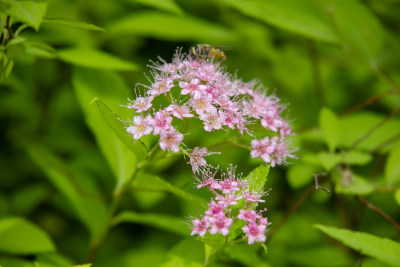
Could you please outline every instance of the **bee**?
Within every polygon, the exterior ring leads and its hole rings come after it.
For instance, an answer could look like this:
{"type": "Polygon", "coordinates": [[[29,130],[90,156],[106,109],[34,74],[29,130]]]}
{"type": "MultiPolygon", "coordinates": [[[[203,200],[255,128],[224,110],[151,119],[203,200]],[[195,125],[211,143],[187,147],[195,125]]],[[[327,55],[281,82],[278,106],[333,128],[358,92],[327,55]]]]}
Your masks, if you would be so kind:
{"type": "Polygon", "coordinates": [[[214,47],[210,45],[206,44],[200,44],[190,48],[190,54],[192,55],[196,58],[209,58],[226,60],[226,57],[222,49],[226,49],[228,47],[214,47]]]}

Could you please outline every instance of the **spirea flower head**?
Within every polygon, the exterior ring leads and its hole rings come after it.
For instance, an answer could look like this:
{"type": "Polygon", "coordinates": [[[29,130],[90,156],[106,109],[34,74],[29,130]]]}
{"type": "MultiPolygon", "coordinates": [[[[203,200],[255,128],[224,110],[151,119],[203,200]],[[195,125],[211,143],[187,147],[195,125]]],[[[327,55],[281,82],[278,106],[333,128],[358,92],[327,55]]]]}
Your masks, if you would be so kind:
{"type": "Polygon", "coordinates": [[[196,218],[192,220],[192,235],[198,235],[202,238],[208,231],[212,236],[219,233],[224,236],[228,235],[232,225],[242,222],[241,227],[244,236],[247,237],[248,244],[252,244],[255,242],[264,242],[266,239],[265,233],[269,224],[267,219],[260,214],[266,210],[257,211],[256,209],[259,202],[265,202],[259,198],[266,194],[260,190],[251,190],[246,180],[242,179],[242,176],[235,174],[236,168],[231,165],[226,172],[222,173],[219,179],[215,179],[215,172],[211,171],[204,171],[203,173],[208,174],[212,173],[212,176],[208,176],[203,179],[196,178],[201,186],[197,186],[197,188],[206,187],[214,195],[208,204],[208,208],[200,219],[196,218]]]}
{"type": "MultiPolygon", "coordinates": [[[[181,152],[186,155],[190,155],[190,162],[193,172],[198,172],[200,168],[208,165],[203,157],[211,154],[204,148],[188,148],[183,145],[184,135],[190,134],[192,120],[197,120],[201,123],[205,133],[216,131],[237,131],[238,135],[248,134],[253,137],[252,129],[257,129],[257,135],[261,133],[264,137],[251,141],[251,157],[260,158],[273,166],[287,163],[287,158],[294,157],[286,139],[293,135],[290,125],[283,115],[285,107],[277,96],[273,94],[267,95],[264,87],[255,81],[245,82],[227,72],[220,62],[208,59],[194,57],[189,54],[184,54],[178,49],[170,64],[163,60],[150,66],[152,70],[149,79],[150,85],[138,85],[144,92],[134,100],[130,101],[126,107],[135,111],[133,122],[127,123],[127,131],[136,140],[152,133],[155,136],[159,136],[159,144],[162,149],[176,153],[181,152]],[[166,100],[169,104],[157,106],[154,103],[160,99],[166,100]],[[189,125],[183,128],[182,125],[189,125]]],[[[228,192],[232,192],[229,188],[224,190],[228,192]]]]}

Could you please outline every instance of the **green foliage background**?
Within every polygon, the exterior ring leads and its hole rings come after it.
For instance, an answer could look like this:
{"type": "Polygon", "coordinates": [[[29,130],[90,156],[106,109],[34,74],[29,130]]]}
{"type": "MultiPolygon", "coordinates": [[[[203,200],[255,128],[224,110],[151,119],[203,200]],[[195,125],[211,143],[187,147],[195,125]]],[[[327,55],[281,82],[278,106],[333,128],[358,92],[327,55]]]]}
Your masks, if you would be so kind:
{"type": "MultiPolygon", "coordinates": [[[[150,73],[146,65],[160,57],[169,62],[178,46],[186,50],[199,43],[231,47],[223,64],[245,80],[259,79],[288,105],[288,115],[297,134],[295,142],[298,158],[286,167],[270,169],[266,188],[272,188],[266,199],[267,215],[272,224],[267,236],[267,250],[258,245],[238,244],[226,247],[209,266],[400,266],[399,224],[400,220],[400,40],[400,2],[395,0],[208,0],[120,0],[86,1],[0,0],[1,31],[0,62],[0,138],[0,266],[69,266],[91,262],[96,266],[202,266],[208,251],[200,241],[189,237],[190,230],[183,222],[187,216],[200,214],[209,196],[194,189],[190,167],[183,158],[173,156],[155,163],[144,160],[148,152],[140,143],[125,135],[120,118],[126,120],[132,118],[132,112],[121,106],[134,96],[134,84],[148,82],[143,72],[150,73]],[[319,185],[331,191],[316,190],[313,175],[322,173],[319,185]]],[[[231,164],[238,165],[238,171],[246,174],[261,164],[239,149],[225,149],[222,157],[209,157],[211,163],[225,167],[231,164]]],[[[195,134],[186,141],[192,146],[217,140],[218,134],[206,140],[195,134]]]]}

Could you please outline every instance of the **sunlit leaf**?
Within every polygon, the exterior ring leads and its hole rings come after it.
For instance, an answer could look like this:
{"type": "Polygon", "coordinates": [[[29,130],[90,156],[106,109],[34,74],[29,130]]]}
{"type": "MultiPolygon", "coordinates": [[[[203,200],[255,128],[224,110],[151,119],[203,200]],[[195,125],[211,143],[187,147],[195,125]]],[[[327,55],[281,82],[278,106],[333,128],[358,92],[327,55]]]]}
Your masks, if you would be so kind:
{"type": "Polygon", "coordinates": [[[394,150],[390,153],[385,166],[385,176],[387,184],[391,186],[394,185],[399,185],[400,183],[400,146],[394,150]]]}
{"type": "Polygon", "coordinates": [[[327,143],[329,148],[330,152],[333,152],[337,145],[340,137],[341,132],[340,123],[337,117],[332,111],[327,108],[323,108],[320,113],[319,118],[319,124],[327,143]]]}
{"type": "MultiPolygon", "coordinates": [[[[76,69],[73,76],[73,85],[80,104],[84,112],[87,124],[94,134],[97,142],[103,154],[110,166],[117,180],[117,185],[115,190],[118,191],[127,183],[136,169],[137,155],[123,142],[120,139],[114,132],[114,127],[110,127],[110,119],[116,116],[111,111],[104,109],[101,113],[95,103],[91,103],[94,98],[98,97],[114,109],[124,110],[127,108],[121,108],[119,104],[128,97],[128,89],[124,83],[118,75],[105,71],[81,69],[76,69]],[[104,120],[104,115],[108,119],[104,120]]],[[[114,123],[120,123],[119,121],[114,123]]]]}
{"type": "Polygon", "coordinates": [[[29,0],[0,0],[0,5],[1,11],[9,15],[17,21],[23,22],[28,24],[34,28],[35,30],[39,30],[40,25],[45,14],[47,9],[47,2],[43,0],[35,0],[37,1],[29,0]]]}
{"type": "Polygon", "coordinates": [[[325,13],[321,9],[316,1],[278,0],[271,0],[267,1],[259,0],[237,0],[233,1],[229,0],[218,0],[225,4],[234,8],[247,15],[273,25],[302,35],[320,40],[331,42],[338,42],[337,36],[325,13]]]}
{"type": "Polygon", "coordinates": [[[290,166],[289,166],[287,178],[289,183],[291,187],[295,188],[299,188],[310,183],[313,179],[313,174],[315,174],[318,172],[318,168],[314,166],[301,162],[302,163],[297,163],[290,166]]]}
{"type": "Polygon", "coordinates": [[[400,189],[399,189],[397,190],[396,190],[395,194],[394,194],[396,202],[400,205],[400,189]]]}
{"type": "Polygon", "coordinates": [[[185,40],[191,40],[195,41],[202,40],[215,40],[215,42],[225,43],[229,43],[233,41],[232,33],[227,29],[221,26],[198,18],[186,16],[177,16],[165,13],[148,11],[149,12],[136,13],[112,22],[107,28],[107,32],[112,36],[117,34],[122,35],[130,34],[161,39],[178,41],[185,40]]]}
{"type": "Polygon", "coordinates": [[[329,171],[338,164],[341,160],[341,156],[336,154],[332,154],[324,152],[322,152],[318,154],[318,158],[321,164],[327,172],[328,171],[329,171]]]}
{"type": "Polygon", "coordinates": [[[34,254],[39,253],[50,252],[56,250],[51,240],[45,232],[38,227],[32,223],[22,218],[14,217],[8,217],[0,219],[0,251],[4,253],[17,254],[34,254]]]}
{"type": "Polygon", "coordinates": [[[80,48],[76,47],[74,48],[60,49],[57,53],[58,57],[63,61],[79,66],[93,68],[97,69],[114,70],[121,70],[125,71],[130,70],[137,70],[138,66],[133,63],[119,58],[115,56],[99,50],[84,48],[80,48]]]}
{"type": "Polygon", "coordinates": [[[199,267],[203,266],[204,260],[204,251],[202,243],[193,239],[184,239],[171,249],[172,250],[168,253],[166,261],[160,267],[188,267],[186,266],[195,267],[199,267]]]}
{"type": "Polygon", "coordinates": [[[400,244],[392,240],[386,238],[382,238],[366,233],[354,231],[322,225],[315,225],[316,228],[323,232],[331,237],[340,241],[351,248],[365,255],[377,258],[381,261],[394,266],[400,266],[400,244]]]}
{"type": "Polygon", "coordinates": [[[343,162],[349,165],[363,165],[367,164],[372,160],[372,156],[369,154],[359,151],[354,151],[354,150],[347,153],[347,152],[342,154],[345,154],[343,155],[342,162],[343,162]]]}
{"type": "Polygon", "coordinates": [[[95,102],[101,114],[110,127],[114,132],[119,139],[134,153],[139,160],[143,160],[149,152],[142,142],[138,141],[135,142],[131,136],[127,134],[126,128],[119,117],[114,113],[100,100],[96,99],[95,102]]]}
{"type": "Polygon", "coordinates": [[[341,180],[336,182],[335,185],[335,193],[348,194],[363,195],[367,195],[373,192],[374,188],[371,184],[366,181],[365,178],[355,174],[353,174],[349,181],[341,179],[341,180]]]}
{"type": "Polygon", "coordinates": [[[155,227],[164,230],[175,233],[180,235],[187,236],[190,234],[190,227],[184,223],[186,219],[182,217],[177,217],[169,215],[157,213],[139,213],[131,211],[124,211],[116,216],[113,221],[113,224],[117,224],[129,222],[130,223],[138,223],[155,227]]]}
{"type": "Polygon", "coordinates": [[[126,1],[140,4],[156,8],[173,13],[180,15],[181,15],[184,13],[180,7],[176,4],[174,0],[126,0],[126,1]]]}
{"type": "Polygon", "coordinates": [[[98,31],[104,31],[104,29],[93,24],[88,23],[80,21],[75,21],[63,18],[46,18],[41,22],[44,23],[59,24],[73,27],[78,28],[89,30],[98,31]]]}
{"type": "Polygon", "coordinates": [[[246,180],[248,185],[249,185],[250,190],[255,190],[264,189],[265,184],[267,180],[267,178],[269,171],[270,167],[268,164],[268,166],[264,164],[258,167],[251,172],[245,179],[246,180]]]}
{"type": "Polygon", "coordinates": [[[169,192],[195,205],[201,207],[206,207],[205,200],[196,196],[192,195],[177,187],[154,175],[147,174],[140,171],[136,176],[136,177],[132,184],[133,190],[144,191],[142,190],[156,191],[169,192]]]}

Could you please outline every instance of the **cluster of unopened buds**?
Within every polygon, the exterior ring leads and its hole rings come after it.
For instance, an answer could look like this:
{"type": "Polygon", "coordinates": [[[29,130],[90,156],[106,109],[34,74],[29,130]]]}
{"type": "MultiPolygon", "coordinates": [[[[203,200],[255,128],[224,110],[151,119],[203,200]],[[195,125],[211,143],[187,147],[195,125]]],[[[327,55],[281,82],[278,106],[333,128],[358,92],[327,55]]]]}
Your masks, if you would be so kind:
{"type": "Polygon", "coordinates": [[[241,179],[241,176],[237,177],[235,174],[235,168],[231,166],[226,173],[222,173],[220,180],[214,178],[217,171],[213,169],[204,169],[201,178],[197,178],[198,182],[197,188],[206,187],[214,196],[208,206],[209,210],[205,211],[205,215],[199,219],[193,219],[192,222],[193,225],[191,235],[198,235],[202,237],[209,231],[210,235],[220,233],[224,236],[228,235],[230,227],[240,219],[247,224],[241,228],[248,238],[248,244],[252,244],[256,241],[263,243],[266,239],[265,233],[266,229],[269,224],[267,218],[262,217],[261,214],[264,210],[257,212],[255,210],[259,202],[266,202],[261,199],[265,193],[261,190],[251,190],[249,185],[247,184],[247,180],[241,179]]]}

